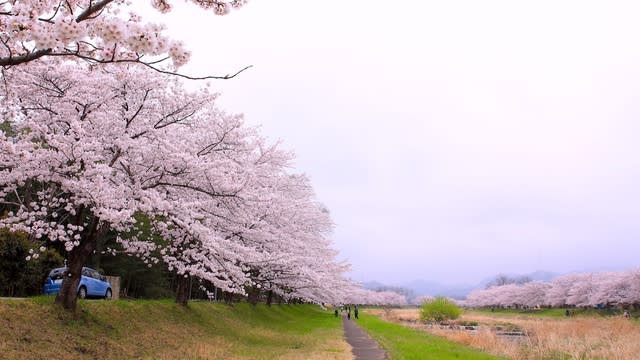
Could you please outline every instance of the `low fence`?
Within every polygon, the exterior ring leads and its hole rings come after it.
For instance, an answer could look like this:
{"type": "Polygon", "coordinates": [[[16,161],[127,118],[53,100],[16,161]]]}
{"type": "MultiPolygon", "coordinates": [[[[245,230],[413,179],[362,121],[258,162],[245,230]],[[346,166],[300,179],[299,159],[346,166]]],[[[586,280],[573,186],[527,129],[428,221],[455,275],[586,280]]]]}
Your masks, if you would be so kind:
{"type": "Polygon", "coordinates": [[[111,285],[112,291],[112,299],[116,300],[120,298],[120,277],[118,276],[105,276],[107,280],[111,285]]]}

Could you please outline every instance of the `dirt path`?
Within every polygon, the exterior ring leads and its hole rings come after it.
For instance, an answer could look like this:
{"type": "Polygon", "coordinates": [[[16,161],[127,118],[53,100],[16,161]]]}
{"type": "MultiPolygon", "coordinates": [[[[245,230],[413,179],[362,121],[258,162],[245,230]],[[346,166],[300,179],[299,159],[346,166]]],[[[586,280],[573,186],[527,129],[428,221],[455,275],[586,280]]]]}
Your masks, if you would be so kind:
{"type": "Polygon", "coordinates": [[[356,324],[355,320],[349,320],[345,317],[343,317],[343,324],[345,339],[351,346],[355,360],[384,360],[388,359],[386,352],[380,348],[380,346],[372,339],[368,335],[360,326],[356,324]]]}

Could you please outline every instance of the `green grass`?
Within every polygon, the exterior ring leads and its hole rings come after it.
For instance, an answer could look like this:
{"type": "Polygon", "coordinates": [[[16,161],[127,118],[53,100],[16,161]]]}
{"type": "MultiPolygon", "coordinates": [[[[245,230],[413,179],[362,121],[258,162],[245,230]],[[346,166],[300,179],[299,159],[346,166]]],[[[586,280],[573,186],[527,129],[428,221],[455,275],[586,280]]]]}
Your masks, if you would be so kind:
{"type": "MultiPolygon", "coordinates": [[[[495,309],[492,312],[490,308],[478,308],[480,309],[469,310],[466,312],[475,312],[498,315],[521,315],[539,317],[566,317],[566,309],[558,308],[529,309],[525,310],[519,309],[495,309]]],[[[622,315],[623,310],[614,309],[573,308],[575,309],[569,309],[572,316],[618,316],[622,315]]],[[[636,318],[640,317],[640,311],[631,311],[632,317],[636,318]]]]}
{"type": "Polygon", "coordinates": [[[49,297],[39,297],[22,301],[0,300],[0,357],[8,359],[48,358],[63,359],[177,359],[349,359],[351,348],[343,341],[341,322],[332,313],[311,305],[260,305],[254,306],[244,303],[232,307],[222,304],[203,302],[192,302],[186,309],[176,305],[172,300],[149,300],[81,301],[75,314],[66,312],[52,304],[53,299],[49,297]]]}
{"type": "Polygon", "coordinates": [[[431,335],[419,330],[413,329],[397,324],[384,321],[375,316],[367,314],[363,314],[358,322],[369,334],[373,338],[388,352],[392,359],[397,360],[408,360],[412,359],[421,360],[437,360],[460,359],[470,360],[483,359],[502,359],[436,336],[431,335]]]}
{"type": "Polygon", "coordinates": [[[500,315],[526,315],[544,317],[565,317],[565,310],[557,308],[546,309],[531,309],[527,310],[515,309],[499,309],[497,308],[492,311],[488,308],[480,308],[466,311],[471,313],[475,312],[491,314],[500,315]]]}

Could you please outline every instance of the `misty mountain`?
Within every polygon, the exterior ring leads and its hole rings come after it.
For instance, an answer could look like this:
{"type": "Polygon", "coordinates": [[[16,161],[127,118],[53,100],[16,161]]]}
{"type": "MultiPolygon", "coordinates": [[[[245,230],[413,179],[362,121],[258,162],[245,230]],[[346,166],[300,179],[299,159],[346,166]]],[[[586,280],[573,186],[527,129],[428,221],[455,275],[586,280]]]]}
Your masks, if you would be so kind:
{"type": "Polygon", "coordinates": [[[463,299],[469,293],[476,288],[475,286],[463,284],[455,285],[449,285],[431,281],[423,280],[415,280],[402,286],[412,289],[411,290],[417,295],[444,296],[459,299],[463,299]]]}
{"type": "Polygon", "coordinates": [[[485,288],[493,282],[500,276],[505,276],[511,279],[518,279],[527,278],[531,281],[539,281],[548,282],[559,275],[559,274],[551,272],[539,270],[534,272],[526,274],[503,273],[499,274],[483,279],[475,288],[485,288]]]}
{"type": "Polygon", "coordinates": [[[376,281],[368,281],[361,284],[366,289],[372,290],[376,290],[390,286],[376,281]]]}
{"type": "Polygon", "coordinates": [[[400,288],[411,294],[411,298],[421,295],[444,296],[462,299],[471,291],[476,287],[465,285],[461,285],[453,286],[425,280],[415,280],[409,283],[388,285],[377,281],[369,281],[362,284],[364,288],[372,290],[388,290],[393,291],[400,288]]]}

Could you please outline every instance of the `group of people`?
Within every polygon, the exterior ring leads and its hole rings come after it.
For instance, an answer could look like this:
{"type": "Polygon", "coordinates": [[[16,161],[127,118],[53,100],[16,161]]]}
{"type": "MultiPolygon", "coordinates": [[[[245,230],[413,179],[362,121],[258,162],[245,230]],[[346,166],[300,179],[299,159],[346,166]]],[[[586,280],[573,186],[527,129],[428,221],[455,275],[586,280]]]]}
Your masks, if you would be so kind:
{"type": "MultiPolygon", "coordinates": [[[[346,312],[347,318],[349,321],[351,318],[351,306],[349,305],[342,305],[344,306],[340,307],[342,313],[346,312]]],[[[354,304],[354,318],[358,320],[359,313],[358,306],[354,304]]],[[[339,307],[335,307],[334,313],[335,317],[338,317],[339,313],[339,307]]]]}

